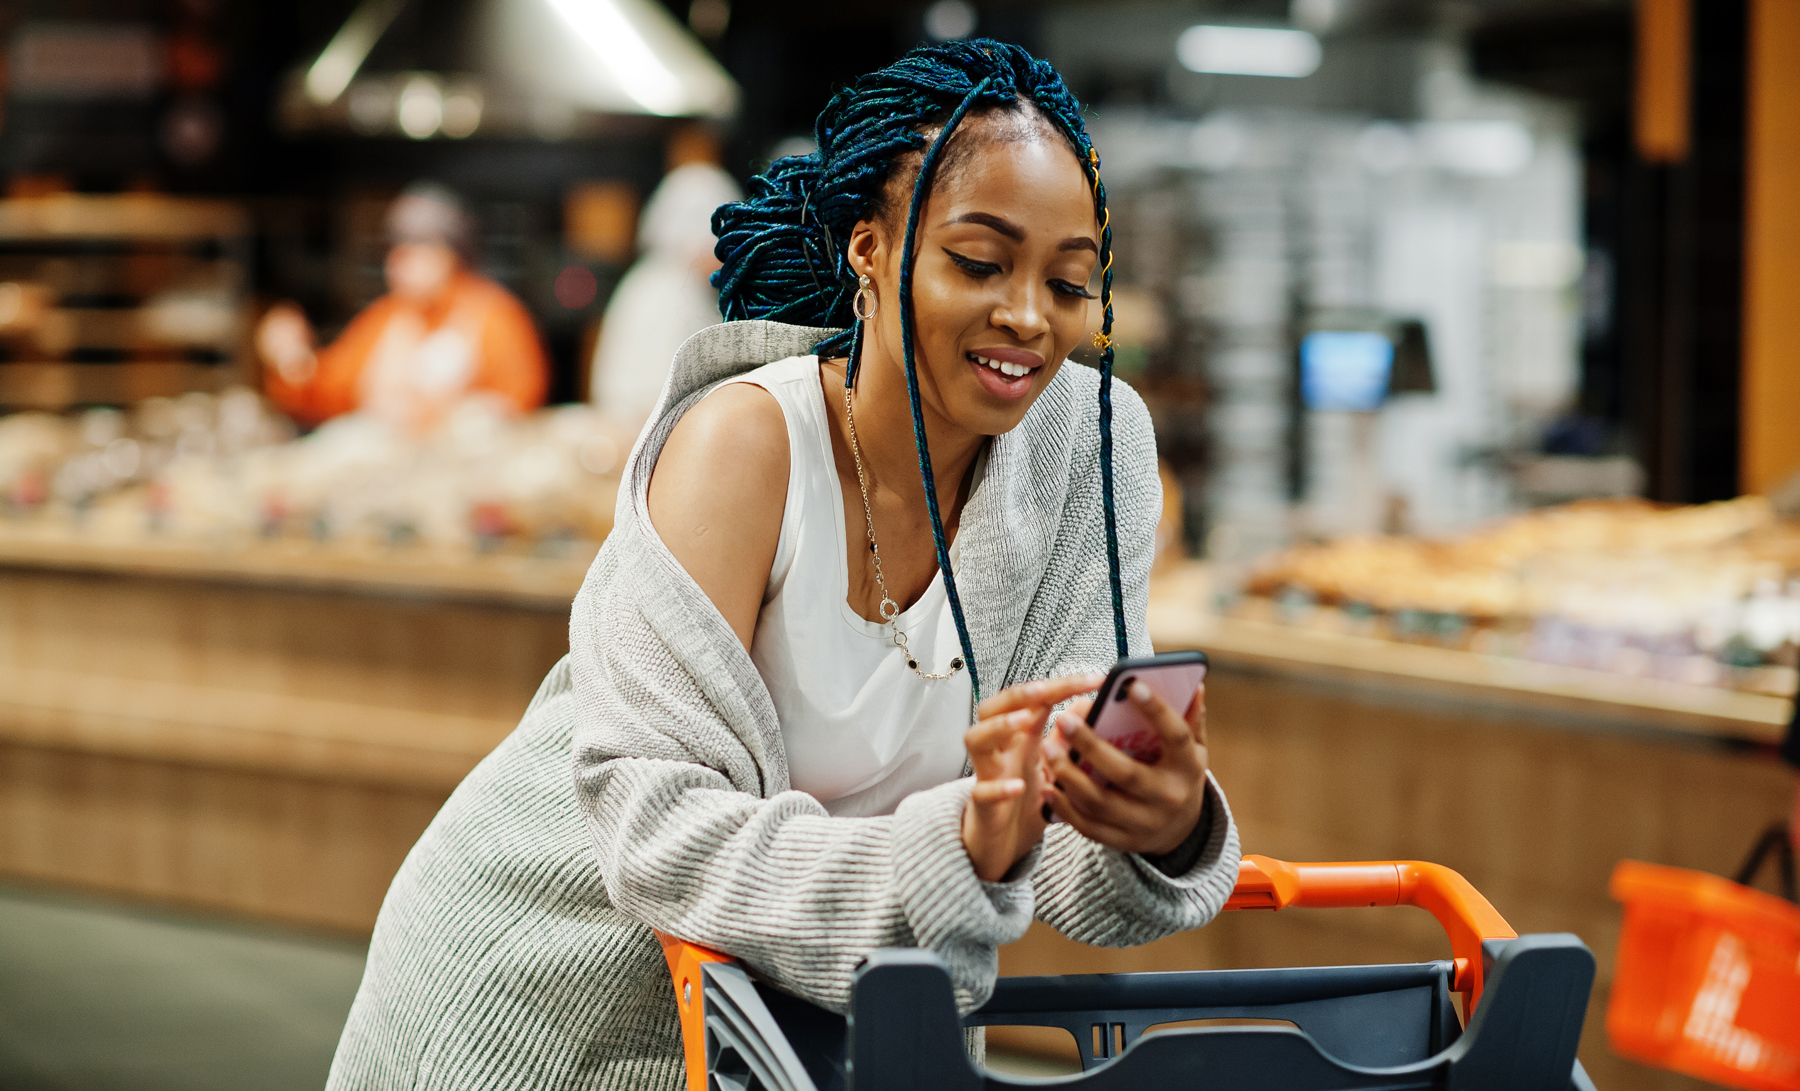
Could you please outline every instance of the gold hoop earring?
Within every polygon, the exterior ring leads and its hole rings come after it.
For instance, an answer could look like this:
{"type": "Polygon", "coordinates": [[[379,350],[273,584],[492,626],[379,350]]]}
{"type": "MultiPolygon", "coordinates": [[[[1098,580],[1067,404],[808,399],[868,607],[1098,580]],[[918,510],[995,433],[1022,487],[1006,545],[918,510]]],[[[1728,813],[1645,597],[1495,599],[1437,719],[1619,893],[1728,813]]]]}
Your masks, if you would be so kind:
{"type": "Polygon", "coordinates": [[[852,310],[855,317],[859,320],[866,321],[874,316],[878,309],[879,301],[872,289],[870,277],[862,274],[859,278],[859,288],[852,300],[852,310]],[[867,305],[866,314],[863,306],[865,295],[867,299],[867,305]]]}

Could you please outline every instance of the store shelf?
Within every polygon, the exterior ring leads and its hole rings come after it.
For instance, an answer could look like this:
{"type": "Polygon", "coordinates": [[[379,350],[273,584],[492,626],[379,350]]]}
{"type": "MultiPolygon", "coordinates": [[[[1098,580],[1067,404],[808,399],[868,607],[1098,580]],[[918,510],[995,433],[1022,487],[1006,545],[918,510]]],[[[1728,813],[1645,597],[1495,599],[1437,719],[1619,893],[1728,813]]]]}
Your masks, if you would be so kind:
{"type": "Polygon", "coordinates": [[[301,541],[237,542],[213,545],[153,537],[124,544],[97,540],[54,526],[0,524],[0,566],[172,578],[328,592],[390,595],[448,601],[483,602],[566,614],[597,549],[592,543],[574,543],[566,556],[452,553],[405,546],[387,548],[301,541]]]}
{"type": "Polygon", "coordinates": [[[0,364],[0,406],[17,409],[56,410],[75,405],[104,404],[125,405],[150,397],[169,397],[192,391],[215,392],[240,378],[235,368],[182,361],[136,360],[121,363],[93,364],[50,362],[0,364]]]}
{"type": "Polygon", "coordinates": [[[57,409],[96,404],[126,405],[147,397],[216,390],[244,379],[250,220],[246,211],[233,203],[147,195],[64,195],[0,202],[0,278],[9,294],[0,309],[0,409],[57,409]]]}
{"type": "Polygon", "coordinates": [[[125,239],[175,241],[197,238],[224,238],[248,235],[251,226],[245,209],[231,202],[184,199],[151,194],[110,196],[64,194],[30,199],[0,201],[0,242],[60,240],[112,240],[125,239]]]}
{"type": "Polygon", "coordinates": [[[1764,743],[1780,742],[1793,707],[1789,699],[1719,688],[1688,685],[1565,666],[1475,654],[1466,651],[1309,630],[1285,625],[1222,617],[1211,609],[1211,586],[1205,566],[1194,563],[1173,569],[1153,583],[1149,614],[1151,636],[1158,649],[1195,648],[1205,650],[1214,661],[1311,678],[1410,690],[1492,703],[1521,704],[1612,722],[1764,743]]]}

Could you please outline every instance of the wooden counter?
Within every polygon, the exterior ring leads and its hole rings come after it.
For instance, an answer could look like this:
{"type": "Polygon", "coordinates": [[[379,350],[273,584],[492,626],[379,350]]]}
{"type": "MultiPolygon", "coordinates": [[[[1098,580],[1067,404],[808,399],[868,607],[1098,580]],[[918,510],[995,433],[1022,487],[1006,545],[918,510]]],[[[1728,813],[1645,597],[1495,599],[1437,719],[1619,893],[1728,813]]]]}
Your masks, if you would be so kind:
{"type": "MultiPolygon", "coordinates": [[[[545,672],[566,649],[567,612],[588,556],[443,558],[412,550],[344,551],[288,542],[224,550],[172,545],[108,545],[0,530],[0,874],[352,931],[367,931],[393,871],[456,783],[513,727],[545,672]]],[[[1520,931],[1576,931],[1596,950],[1602,970],[1582,1055],[1606,1090],[1701,1086],[1610,1058],[1599,1025],[1620,915],[1604,891],[1613,864],[1626,857],[1726,872],[1792,797],[1794,777],[1766,752],[1788,717],[1787,701],[1217,618],[1208,612],[1204,570],[1187,567],[1161,578],[1153,590],[1150,627],[1159,648],[1203,647],[1216,665],[1208,689],[1214,767],[1228,791],[1247,849],[1293,860],[1428,859],[1462,870],[1520,931]]],[[[1230,915],[1206,929],[1126,952],[1082,948],[1040,928],[1001,954],[1004,973],[1418,960],[1448,950],[1428,915],[1400,910],[1298,911],[1230,915]]]]}
{"type": "Polygon", "coordinates": [[[368,929],[397,865],[456,784],[512,729],[546,671],[567,648],[567,610],[592,552],[558,559],[506,556],[447,559],[419,550],[348,551],[302,543],[269,543],[228,550],[176,544],[113,545],[16,532],[0,533],[0,874],[359,932],[368,929]]]}
{"type": "Polygon", "coordinates": [[[1477,702],[1490,709],[1511,708],[1561,715],[1592,724],[1664,730],[1757,743],[1777,744],[1784,735],[1793,704],[1785,697],[1627,676],[1616,673],[1470,653],[1449,648],[1325,632],[1279,624],[1222,617],[1211,609],[1212,590],[1205,565],[1187,564],[1168,572],[1155,583],[1148,618],[1153,640],[1160,650],[1201,648],[1221,667],[1421,697],[1434,696],[1477,702]]]}

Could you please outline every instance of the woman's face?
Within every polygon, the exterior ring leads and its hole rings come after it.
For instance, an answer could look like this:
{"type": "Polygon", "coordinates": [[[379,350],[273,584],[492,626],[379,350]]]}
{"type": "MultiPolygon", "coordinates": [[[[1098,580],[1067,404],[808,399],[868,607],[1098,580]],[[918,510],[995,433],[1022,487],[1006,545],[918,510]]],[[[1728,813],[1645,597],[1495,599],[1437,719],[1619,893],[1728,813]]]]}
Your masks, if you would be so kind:
{"type": "Polygon", "coordinates": [[[427,241],[400,241],[391,246],[385,261],[384,270],[390,292],[416,303],[429,303],[437,299],[449,285],[460,265],[460,259],[456,251],[446,243],[427,241]]]}
{"type": "MultiPolygon", "coordinates": [[[[976,434],[997,435],[1015,427],[1086,331],[1099,238],[1091,188],[1074,154],[1057,134],[1041,130],[1025,139],[983,144],[935,184],[923,207],[917,232],[913,288],[921,397],[939,416],[976,434]]],[[[860,222],[849,246],[853,269],[871,276],[880,303],[869,334],[891,362],[903,366],[898,286],[909,187],[893,196],[894,211],[880,222],[860,222]]],[[[985,119],[972,117],[964,126],[979,127],[985,119]]]]}

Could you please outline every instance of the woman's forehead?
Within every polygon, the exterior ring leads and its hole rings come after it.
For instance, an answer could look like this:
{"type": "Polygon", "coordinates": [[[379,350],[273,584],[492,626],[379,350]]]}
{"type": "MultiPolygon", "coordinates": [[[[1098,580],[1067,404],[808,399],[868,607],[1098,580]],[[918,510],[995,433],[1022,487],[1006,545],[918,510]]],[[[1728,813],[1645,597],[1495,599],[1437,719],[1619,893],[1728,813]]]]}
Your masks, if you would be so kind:
{"type": "Polygon", "coordinates": [[[1094,231],[1095,213],[1093,191],[1073,152],[1059,139],[1030,139],[995,143],[969,159],[934,186],[928,201],[931,222],[943,223],[976,211],[1000,216],[1031,231],[1044,230],[1068,234],[1094,231]]]}

